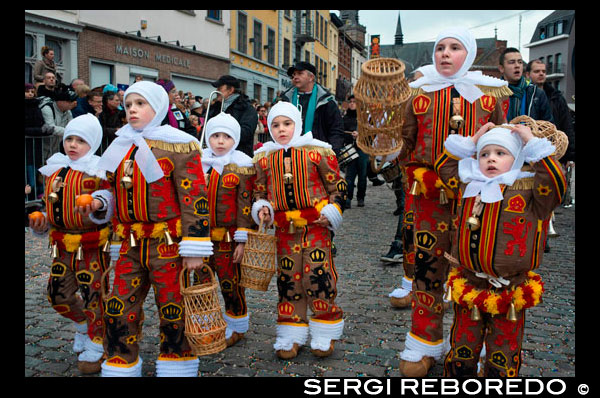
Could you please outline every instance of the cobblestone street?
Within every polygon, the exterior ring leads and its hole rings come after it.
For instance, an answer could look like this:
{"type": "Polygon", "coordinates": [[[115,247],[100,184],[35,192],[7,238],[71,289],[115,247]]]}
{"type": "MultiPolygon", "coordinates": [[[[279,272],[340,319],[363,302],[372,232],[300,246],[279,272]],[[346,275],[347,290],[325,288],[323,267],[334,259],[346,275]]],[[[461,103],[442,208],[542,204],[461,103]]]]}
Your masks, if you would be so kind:
{"type": "MultiPolygon", "coordinates": [[[[387,252],[396,230],[397,218],[391,214],[395,208],[394,194],[386,185],[374,187],[369,183],[364,208],[358,208],[354,200],[352,209],[345,211],[343,226],[334,238],[339,252],[334,262],[339,273],[337,302],[345,313],[344,337],[336,345],[333,355],[323,359],[315,358],[305,346],[296,358],[288,361],[278,359],[274,351],[277,290],[274,277],[267,292],[246,289],[250,318],[250,328],[245,338],[234,346],[216,354],[200,357],[200,376],[266,376],[375,377],[398,376],[399,355],[404,347],[404,340],[410,325],[410,311],[390,307],[388,294],[399,285],[403,272],[402,265],[391,266],[379,261],[379,257],[387,252]]],[[[520,374],[524,377],[575,377],[575,206],[568,208],[558,207],[555,212],[554,228],[560,236],[550,239],[551,252],[545,255],[539,271],[545,283],[545,293],[541,304],[527,312],[523,345],[523,363],[520,374]]],[[[76,355],[72,351],[74,324],[54,311],[46,299],[46,289],[51,261],[47,239],[25,232],[25,376],[79,376],[76,355]]],[[[141,349],[144,376],[154,376],[159,341],[157,312],[151,288],[144,307],[146,318],[141,349]]],[[[443,373],[439,360],[429,375],[438,377],[443,373]]],[[[444,325],[446,334],[452,324],[452,313],[446,313],[444,325]]]]}

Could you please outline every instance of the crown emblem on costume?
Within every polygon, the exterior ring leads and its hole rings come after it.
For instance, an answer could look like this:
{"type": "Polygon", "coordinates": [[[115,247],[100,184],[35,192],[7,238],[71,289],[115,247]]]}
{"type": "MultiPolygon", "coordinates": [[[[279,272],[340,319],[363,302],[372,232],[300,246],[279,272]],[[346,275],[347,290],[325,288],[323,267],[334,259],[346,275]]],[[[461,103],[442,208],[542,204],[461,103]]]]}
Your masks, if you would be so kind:
{"type": "Polygon", "coordinates": [[[313,163],[318,164],[320,163],[322,156],[317,150],[311,150],[310,152],[309,150],[308,156],[313,163]]]}
{"type": "Polygon", "coordinates": [[[496,103],[496,98],[493,97],[488,95],[483,95],[480,99],[480,101],[482,109],[488,112],[492,112],[495,107],[496,103]]]}
{"type": "Polygon", "coordinates": [[[473,353],[471,349],[465,345],[462,346],[456,349],[457,357],[463,359],[472,359],[472,355],[473,353]]]}
{"type": "Polygon", "coordinates": [[[223,184],[223,187],[228,188],[233,188],[238,185],[240,180],[238,176],[236,174],[230,173],[224,176],[222,180],[223,184]]]}
{"type": "Polygon", "coordinates": [[[194,205],[196,210],[197,215],[208,215],[208,199],[205,197],[200,197],[195,203],[194,205]]]}
{"type": "Polygon", "coordinates": [[[325,260],[326,254],[323,250],[317,248],[311,252],[309,256],[311,260],[315,263],[321,263],[325,260]]]}
{"type": "Polygon", "coordinates": [[[418,95],[413,101],[413,109],[415,114],[421,114],[426,113],[430,105],[431,101],[431,100],[428,96],[422,95],[418,95]]]}
{"type": "Polygon", "coordinates": [[[163,243],[161,243],[157,246],[157,250],[159,254],[159,258],[164,259],[173,258],[178,257],[178,246],[176,243],[171,245],[167,245],[164,241],[163,243]]]}
{"type": "Polygon", "coordinates": [[[326,302],[320,299],[316,299],[318,300],[313,301],[313,306],[316,311],[327,311],[328,307],[329,309],[329,304],[326,302]]]}
{"type": "Polygon", "coordinates": [[[418,231],[416,234],[417,246],[426,250],[429,250],[434,246],[437,241],[437,239],[433,234],[428,231],[418,231]]]}
{"type": "Polygon", "coordinates": [[[156,159],[159,164],[162,170],[163,170],[164,176],[169,176],[174,169],[174,165],[172,161],[168,158],[164,158],[156,159]]]}
{"type": "Polygon", "coordinates": [[[66,266],[60,263],[54,263],[51,268],[51,275],[54,276],[62,276],[65,274],[66,270],[66,266]]]}
{"type": "Polygon", "coordinates": [[[278,310],[280,315],[285,315],[289,316],[293,313],[294,309],[294,305],[290,303],[280,303],[278,306],[278,310]]]}
{"type": "Polygon", "coordinates": [[[337,187],[338,191],[342,192],[347,191],[347,182],[343,179],[337,183],[337,187]]]}
{"type": "Polygon", "coordinates": [[[422,291],[416,291],[415,293],[417,297],[419,302],[427,306],[427,307],[431,307],[435,300],[433,296],[432,295],[422,291]]]}
{"type": "Polygon", "coordinates": [[[264,157],[260,159],[258,163],[259,165],[262,169],[266,169],[268,165],[268,158],[266,157],[264,157]]]}
{"type": "Polygon", "coordinates": [[[294,265],[294,261],[288,257],[284,257],[280,260],[281,268],[288,271],[292,269],[294,265]]]}
{"type": "Polygon", "coordinates": [[[169,303],[161,308],[160,311],[163,319],[165,319],[171,321],[176,321],[181,319],[181,315],[183,311],[181,307],[173,303],[169,303]]]}
{"type": "Polygon", "coordinates": [[[414,215],[413,211],[407,211],[405,214],[404,219],[404,223],[413,224],[414,220],[414,215]]]}
{"type": "Polygon", "coordinates": [[[79,272],[75,275],[79,283],[84,284],[90,284],[93,279],[93,274],[86,270],[84,270],[79,272]]]}
{"type": "Polygon", "coordinates": [[[106,313],[110,316],[119,316],[123,314],[124,304],[118,297],[117,297],[112,296],[106,303],[106,313]]]}

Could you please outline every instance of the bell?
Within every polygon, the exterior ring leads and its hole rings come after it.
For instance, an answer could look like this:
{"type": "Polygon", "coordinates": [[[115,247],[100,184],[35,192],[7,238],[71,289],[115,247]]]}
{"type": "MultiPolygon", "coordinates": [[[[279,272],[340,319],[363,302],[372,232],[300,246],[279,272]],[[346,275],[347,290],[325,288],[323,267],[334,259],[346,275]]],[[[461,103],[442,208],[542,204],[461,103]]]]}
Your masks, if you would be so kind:
{"type": "Polygon", "coordinates": [[[111,252],[110,251],[111,241],[109,238],[105,243],[103,247],[102,252],[107,253],[111,252]]]}
{"type": "Polygon", "coordinates": [[[459,130],[464,124],[464,120],[462,116],[458,115],[455,115],[451,117],[450,122],[450,127],[454,130],[459,130]]]}
{"type": "Polygon", "coordinates": [[[480,311],[476,305],[474,305],[472,309],[471,315],[470,319],[474,321],[480,321],[481,319],[480,311]]]}
{"type": "Polygon", "coordinates": [[[468,218],[466,222],[467,223],[467,227],[472,231],[475,231],[479,229],[480,227],[480,222],[478,218],[474,216],[472,216],[468,218]]]}
{"type": "Polygon", "coordinates": [[[83,260],[84,259],[83,254],[83,249],[81,243],[78,247],[76,256],[76,260],[79,261],[83,260]]]}
{"type": "Polygon", "coordinates": [[[164,231],[164,235],[167,245],[169,246],[174,244],[174,241],[173,241],[171,236],[168,230],[168,228],[165,228],[164,231]]]}
{"type": "Polygon", "coordinates": [[[446,301],[453,301],[452,294],[451,286],[447,286],[447,290],[445,294],[444,299],[446,301]]]}
{"type": "Polygon", "coordinates": [[[49,202],[54,203],[58,201],[59,199],[59,197],[57,193],[53,192],[48,195],[49,202]]]}
{"type": "Polygon", "coordinates": [[[448,204],[448,199],[447,194],[444,188],[441,188],[440,191],[439,203],[443,205],[448,204]]]}
{"type": "Polygon", "coordinates": [[[415,180],[413,183],[409,193],[412,195],[417,195],[419,194],[419,190],[418,181],[415,180]]]}
{"type": "Polygon", "coordinates": [[[507,314],[506,318],[510,321],[515,322],[517,321],[517,316],[515,307],[513,303],[511,301],[507,314]]]}
{"type": "Polygon", "coordinates": [[[289,184],[293,182],[293,174],[289,173],[286,173],[283,175],[284,181],[287,184],[289,184]]]}
{"type": "Polygon", "coordinates": [[[52,258],[56,258],[59,257],[58,247],[57,242],[54,242],[51,249],[51,254],[52,258]]]}
{"type": "Polygon", "coordinates": [[[130,189],[132,186],[133,185],[132,178],[128,176],[124,176],[121,180],[121,186],[125,189],[130,189]]]}
{"type": "Polygon", "coordinates": [[[292,234],[296,232],[296,229],[293,221],[290,221],[288,232],[290,234],[292,234]]]}
{"type": "Polygon", "coordinates": [[[224,242],[226,243],[230,243],[232,241],[231,236],[229,232],[229,230],[227,230],[224,237],[224,242]]]}
{"type": "Polygon", "coordinates": [[[135,238],[133,232],[130,232],[130,247],[137,247],[137,243],[135,238]]]}

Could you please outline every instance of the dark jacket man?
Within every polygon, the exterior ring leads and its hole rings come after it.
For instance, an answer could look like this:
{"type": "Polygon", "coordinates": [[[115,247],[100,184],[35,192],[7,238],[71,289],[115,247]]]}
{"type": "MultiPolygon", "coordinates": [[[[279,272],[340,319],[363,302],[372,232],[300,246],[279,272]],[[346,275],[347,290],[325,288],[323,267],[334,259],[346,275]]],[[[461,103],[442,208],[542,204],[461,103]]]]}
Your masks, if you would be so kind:
{"type": "Polygon", "coordinates": [[[555,89],[552,85],[547,82],[542,86],[544,91],[549,100],[554,120],[554,123],[558,129],[564,132],[567,136],[569,140],[569,144],[564,156],[561,158],[561,162],[575,161],[575,133],[569,109],[566,101],[560,90],[555,89]]]}

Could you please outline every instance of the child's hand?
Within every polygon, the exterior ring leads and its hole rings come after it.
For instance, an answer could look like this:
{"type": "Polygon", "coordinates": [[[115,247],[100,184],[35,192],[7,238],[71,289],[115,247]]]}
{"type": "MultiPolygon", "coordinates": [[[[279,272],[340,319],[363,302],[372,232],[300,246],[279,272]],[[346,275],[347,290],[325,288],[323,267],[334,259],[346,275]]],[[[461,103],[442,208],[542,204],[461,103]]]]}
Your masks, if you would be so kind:
{"type": "Polygon", "coordinates": [[[183,257],[183,261],[182,262],[184,267],[186,268],[190,271],[200,269],[204,266],[204,262],[202,257],[183,257]]]}
{"type": "Polygon", "coordinates": [[[471,137],[472,141],[476,145],[480,137],[495,126],[495,124],[491,122],[488,122],[479,129],[475,135],[471,137]]]}
{"type": "Polygon", "coordinates": [[[270,211],[268,207],[265,206],[264,205],[258,213],[258,217],[260,221],[268,225],[270,223],[271,219],[270,211]]]}
{"type": "Polygon", "coordinates": [[[525,145],[530,139],[534,138],[534,136],[529,127],[525,125],[521,124],[517,124],[512,128],[511,132],[517,133],[519,135],[525,145]]]}
{"type": "Polygon", "coordinates": [[[328,219],[322,213],[319,218],[314,223],[323,227],[327,227],[331,225],[328,219]]]}
{"type": "Polygon", "coordinates": [[[234,250],[232,259],[234,263],[241,263],[243,257],[245,245],[245,243],[238,243],[236,246],[235,250],[234,250]]]}
{"type": "MultiPolygon", "coordinates": [[[[82,216],[86,217],[90,214],[98,210],[98,209],[102,207],[102,203],[99,199],[94,199],[91,204],[89,204],[85,206],[75,206],[77,212],[78,211],[82,216]]],[[[76,198],[77,199],[78,195],[76,198]]]]}

